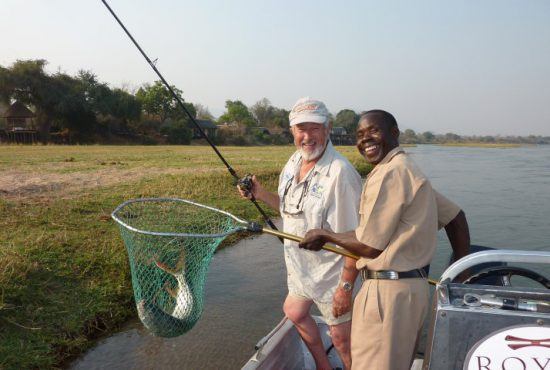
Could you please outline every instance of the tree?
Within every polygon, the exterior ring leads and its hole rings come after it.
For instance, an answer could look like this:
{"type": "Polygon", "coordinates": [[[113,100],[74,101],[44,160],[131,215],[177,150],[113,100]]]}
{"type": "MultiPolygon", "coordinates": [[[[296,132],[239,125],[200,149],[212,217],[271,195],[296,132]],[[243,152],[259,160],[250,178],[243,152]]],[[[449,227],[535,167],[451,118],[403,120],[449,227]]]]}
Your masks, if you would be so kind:
{"type": "Polygon", "coordinates": [[[0,102],[1,102],[7,105],[10,103],[11,96],[13,88],[13,84],[11,80],[10,71],[9,69],[4,67],[0,66],[0,102]]]}
{"type": "MultiPolygon", "coordinates": [[[[105,83],[101,83],[93,73],[88,71],[79,71],[77,75],[73,76],[60,72],[53,74],[47,74],[44,70],[47,63],[45,60],[18,60],[7,68],[0,66],[0,100],[7,104],[16,99],[29,107],[34,111],[40,137],[43,142],[47,140],[52,127],[67,130],[72,138],[81,141],[89,141],[92,135],[99,132],[97,125],[98,120],[109,123],[114,119],[123,124],[139,120],[141,113],[141,105],[135,96],[121,89],[112,89],[105,83]]],[[[195,109],[191,106],[192,115],[195,109]]]]}
{"type": "Polygon", "coordinates": [[[96,75],[89,71],[82,70],[78,72],[77,79],[79,80],[82,87],[85,99],[90,108],[97,114],[107,115],[111,113],[112,97],[111,91],[107,84],[98,82],[96,75]]]}
{"type": "Polygon", "coordinates": [[[47,63],[46,60],[40,59],[35,60],[17,61],[9,68],[2,68],[0,71],[0,93],[1,99],[5,102],[9,102],[13,99],[18,100],[27,105],[32,105],[35,109],[35,113],[41,140],[44,142],[47,140],[52,122],[55,115],[55,109],[58,98],[58,89],[53,85],[50,77],[44,72],[44,68],[47,63]]]}
{"type": "Polygon", "coordinates": [[[399,141],[404,144],[415,144],[419,143],[419,139],[417,135],[414,130],[410,129],[406,129],[405,131],[400,134],[400,136],[399,141]]]}
{"type": "Polygon", "coordinates": [[[461,141],[461,137],[459,135],[452,133],[446,133],[444,138],[446,142],[457,142],[461,141]]]}
{"type": "Polygon", "coordinates": [[[248,109],[245,104],[238,100],[235,101],[227,100],[225,104],[226,112],[217,120],[220,122],[236,123],[247,127],[251,127],[257,125],[256,121],[248,109]]]}
{"type": "Polygon", "coordinates": [[[255,103],[250,109],[253,116],[258,123],[259,126],[270,128],[289,128],[289,118],[288,120],[289,111],[279,108],[272,106],[270,101],[266,98],[262,98],[262,99],[255,103]]]}
{"type": "Polygon", "coordinates": [[[195,103],[194,106],[196,113],[196,117],[197,119],[208,120],[214,120],[213,116],[210,112],[208,108],[199,103],[195,103]]]}
{"type": "MultiPolygon", "coordinates": [[[[51,86],[55,86],[58,92],[57,99],[57,104],[55,110],[55,121],[60,128],[64,128],[68,130],[72,141],[83,142],[91,141],[91,138],[96,131],[97,119],[98,112],[96,106],[103,104],[100,98],[95,100],[90,98],[90,94],[89,85],[78,78],[73,77],[64,73],[59,72],[51,76],[51,86]]],[[[108,96],[110,92],[109,88],[105,85],[97,83],[101,88],[105,96],[108,96]]]]}
{"type": "Polygon", "coordinates": [[[422,142],[425,143],[430,143],[435,139],[435,135],[431,132],[429,131],[425,131],[427,132],[422,133],[421,138],[422,142]]]}
{"type": "MultiPolygon", "coordinates": [[[[149,115],[158,117],[161,123],[165,121],[168,118],[178,119],[186,117],[184,112],[183,112],[176,99],[162,83],[161,81],[155,81],[154,85],[146,84],[137,90],[136,97],[140,102],[143,109],[149,115]]],[[[179,99],[183,101],[182,95],[182,91],[172,85],[171,87],[179,99]]],[[[192,115],[196,114],[195,109],[191,103],[184,103],[185,107],[189,110],[192,115]]]]}
{"type": "Polygon", "coordinates": [[[263,98],[255,103],[250,109],[253,116],[260,126],[266,127],[270,126],[270,124],[274,117],[275,109],[267,98],[263,98]]]}
{"type": "Polygon", "coordinates": [[[343,109],[337,113],[333,126],[336,127],[344,127],[348,133],[355,133],[358,124],[359,116],[353,110],[347,109],[343,109]]]}
{"type": "Polygon", "coordinates": [[[168,118],[163,125],[160,130],[162,134],[166,135],[169,144],[190,144],[192,137],[192,132],[186,125],[186,121],[182,120],[178,121],[172,121],[168,118]]]}
{"type": "Polygon", "coordinates": [[[102,92],[109,91],[108,87],[99,84],[92,73],[83,73],[77,78],[59,72],[53,75],[46,74],[44,68],[47,62],[41,59],[37,60],[18,60],[9,69],[4,68],[0,71],[2,83],[0,90],[0,95],[4,101],[17,100],[34,108],[40,137],[43,142],[47,141],[51,127],[55,123],[58,127],[68,129],[72,136],[78,138],[79,141],[88,141],[89,135],[94,132],[96,123],[96,113],[93,108],[92,101],[101,102],[101,98],[92,98],[92,90],[91,86],[103,88],[102,92]]]}
{"type": "Polygon", "coordinates": [[[279,127],[285,129],[286,129],[290,126],[289,119],[289,115],[290,111],[280,108],[274,108],[273,116],[270,123],[267,127],[279,127]]]}
{"type": "Polygon", "coordinates": [[[130,121],[136,121],[140,119],[142,109],[141,104],[137,98],[133,95],[122,89],[117,88],[111,91],[111,104],[109,108],[109,112],[112,116],[121,120],[126,124],[130,121]]]}

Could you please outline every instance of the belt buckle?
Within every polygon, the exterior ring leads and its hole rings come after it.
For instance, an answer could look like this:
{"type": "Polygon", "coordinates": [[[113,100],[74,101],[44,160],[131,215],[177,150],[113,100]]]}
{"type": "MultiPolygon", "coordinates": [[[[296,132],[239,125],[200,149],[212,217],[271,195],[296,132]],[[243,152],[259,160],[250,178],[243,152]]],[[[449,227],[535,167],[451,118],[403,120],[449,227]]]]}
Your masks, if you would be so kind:
{"type": "Polygon", "coordinates": [[[377,274],[379,278],[391,280],[397,280],[399,279],[399,275],[398,272],[391,270],[388,270],[384,271],[379,271],[377,274]]]}

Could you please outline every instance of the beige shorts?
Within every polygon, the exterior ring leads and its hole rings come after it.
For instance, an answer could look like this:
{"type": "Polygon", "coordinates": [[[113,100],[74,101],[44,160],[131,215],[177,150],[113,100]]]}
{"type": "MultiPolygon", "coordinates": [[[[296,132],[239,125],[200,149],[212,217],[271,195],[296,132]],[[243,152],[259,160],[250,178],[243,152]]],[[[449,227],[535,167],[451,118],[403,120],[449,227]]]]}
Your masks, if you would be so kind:
{"type": "Polygon", "coordinates": [[[295,298],[300,299],[306,301],[313,301],[317,307],[321,314],[321,315],[327,324],[332,326],[341,324],[350,321],[352,317],[351,311],[343,315],[338,317],[334,317],[332,313],[332,303],[319,302],[308,297],[298,294],[295,292],[289,292],[289,295],[295,298]]]}

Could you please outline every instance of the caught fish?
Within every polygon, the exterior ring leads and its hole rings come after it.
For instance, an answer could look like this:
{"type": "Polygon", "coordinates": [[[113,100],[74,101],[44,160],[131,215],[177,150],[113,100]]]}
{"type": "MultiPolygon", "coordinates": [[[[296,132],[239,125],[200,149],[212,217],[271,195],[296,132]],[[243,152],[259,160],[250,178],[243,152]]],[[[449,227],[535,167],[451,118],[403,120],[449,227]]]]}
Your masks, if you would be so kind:
{"type": "Polygon", "coordinates": [[[161,337],[176,337],[191,329],[199,319],[199,315],[189,315],[188,318],[184,319],[177,318],[167,313],[154,303],[143,299],[138,302],[137,305],[138,316],[145,327],[154,334],[161,337]]]}
{"type": "Polygon", "coordinates": [[[177,282],[177,287],[174,289],[170,287],[167,281],[165,285],[165,289],[172,298],[174,298],[175,302],[174,308],[170,314],[175,317],[180,319],[184,319],[188,317],[192,311],[193,303],[193,296],[187,282],[184,269],[185,261],[184,253],[183,255],[182,253],[183,259],[181,257],[175,269],[171,269],[166,265],[159,262],[155,262],[158,267],[175,278],[177,282]]]}
{"type": "Polygon", "coordinates": [[[193,327],[200,315],[195,315],[193,310],[194,298],[185,276],[185,254],[182,253],[174,269],[161,262],[155,261],[155,265],[166,273],[171,275],[176,279],[177,285],[174,289],[167,280],[163,288],[175,302],[173,308],[167,312],[156,303],[156,299],[151,300],[143,299],[137,303],[137,309],[139,317],[146,328],[156,335],[164,337],[173,337],[181,334],[182,328],[186,331],[193,327]]]}

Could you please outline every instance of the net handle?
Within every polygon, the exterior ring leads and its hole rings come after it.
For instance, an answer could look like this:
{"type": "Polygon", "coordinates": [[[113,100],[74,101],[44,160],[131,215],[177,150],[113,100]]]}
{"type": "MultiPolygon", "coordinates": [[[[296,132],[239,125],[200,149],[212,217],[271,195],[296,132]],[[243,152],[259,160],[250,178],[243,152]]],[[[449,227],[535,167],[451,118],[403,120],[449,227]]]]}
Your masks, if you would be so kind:
{"type": "MultiPolygon", "coordinates": [[[[264,233],[291,240],[296,242],[300,242],[304,239],[295,235],[286,233],[276,230],[271,229],[263,226],[262,231],[264,233]]],[[[336,246],[329,244],[325,244],[322,249],[344,256],[357,260],[361,257],[354,254],[336,246]]],[[[437,285],[438,281],[430,278],[426,279],[430,285],[437,285]]]]}
{"type": "MultiPolygon", "coordinates": [[[[295,235],[286,233],[276,230],[265,227],[263,227],[261,232],[297,242],[300,242],[304,239],[295,235]]],[[[352,253],[345,250],[334,245],[329,244],[325,244],[322,249],[344,256],[352,258],[358,260],[360,257],[352,253]]]]}

